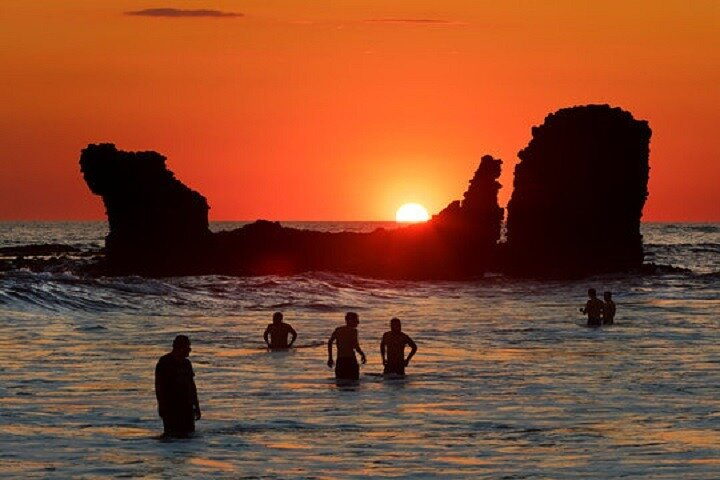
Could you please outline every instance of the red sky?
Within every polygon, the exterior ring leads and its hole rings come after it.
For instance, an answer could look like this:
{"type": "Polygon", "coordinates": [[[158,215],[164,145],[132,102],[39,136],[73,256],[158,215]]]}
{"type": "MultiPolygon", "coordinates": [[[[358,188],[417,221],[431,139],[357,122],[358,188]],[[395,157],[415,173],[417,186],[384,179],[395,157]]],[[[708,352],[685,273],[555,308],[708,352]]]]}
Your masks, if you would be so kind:
{"type": "Polygon", "coordinates": [[[483,153],[504,159],[502,205],[509,198],[516,153],[528,143],[531,127],[557,108],[588,103],[611,103],[649,121],[652,129],[650,196],[643,219],[654,221],[720,221],[720,27],[720,1],[487,2],[479,0],[336,0],[332,1],[268,0],[1,0],[0,15],[0,219],[104,219],[101,201],[89,193],[78,170],[79,151],[88,143],[111,142],[125,150],[155,150],[164,154],[177,177],[209,198],[211,220],[268,218],[282,220],[390,220],[401,203],[418,201],[434,213],[461,196],[483,153]],[[198,9],[244,14],[240,16],[199,16],[198,9]],[[153,15],[149,8],[183,9],[153,15]]]}

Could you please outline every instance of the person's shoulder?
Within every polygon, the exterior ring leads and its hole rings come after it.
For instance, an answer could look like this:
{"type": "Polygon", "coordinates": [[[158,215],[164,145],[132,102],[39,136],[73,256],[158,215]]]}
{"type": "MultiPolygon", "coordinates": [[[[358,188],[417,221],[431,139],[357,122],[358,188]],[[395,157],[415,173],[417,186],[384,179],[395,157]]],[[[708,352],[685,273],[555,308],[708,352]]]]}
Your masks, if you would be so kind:
{"type": "Polygon", "coordinates": [[[172,361],[172,355],[171,353],[167,353],[163,355],[158,359],[158,364],[164,364],[172,361]]]}
{"type": "Polygon", "coordinates": [[[159,358],[156,365],[156,369],[160,370],[164,370],[171,366],[173,362],[173,359],[171,353],[167,353],[159,358]]]}

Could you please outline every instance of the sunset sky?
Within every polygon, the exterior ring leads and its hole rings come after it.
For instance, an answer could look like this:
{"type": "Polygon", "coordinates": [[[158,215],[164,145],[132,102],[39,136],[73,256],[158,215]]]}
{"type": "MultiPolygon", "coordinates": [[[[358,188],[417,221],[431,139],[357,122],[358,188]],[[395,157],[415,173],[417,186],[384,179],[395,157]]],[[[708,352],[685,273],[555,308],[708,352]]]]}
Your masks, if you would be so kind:
{"type": "Polygon", "coordinates": [[[164,154],[179,179],[208,198],[211,220],[390,220],[403,202],[419,202],[434,213],[461,196],[483,153],[503,158],[501,205],[509,198],[517,152],[529,142],[531,127],[557,108],[588,103],[611,103],[649,121],[652,129],[650,196],[643,219],[654,221],[720,221],[720,1],[567,1],[279,0],[1,0],[0,17],[0,219],[103,219],[101,199],[90,194],[79,173],[79,152],[88,143],[113,142],[122,150],[155,150],[164,154]]]}

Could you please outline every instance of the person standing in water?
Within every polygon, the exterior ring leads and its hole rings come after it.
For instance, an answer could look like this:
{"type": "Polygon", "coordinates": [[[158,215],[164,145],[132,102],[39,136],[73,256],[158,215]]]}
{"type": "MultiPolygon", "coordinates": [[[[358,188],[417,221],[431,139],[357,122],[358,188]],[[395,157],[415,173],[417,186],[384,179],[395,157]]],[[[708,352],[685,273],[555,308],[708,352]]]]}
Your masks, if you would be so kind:
{"type": "Polygon", "coordinates": [[[357,313],[353,312],[348,312],[345,317],[346,325],[336,328],[328,341],[328,359],[327,364],[329,368],[335,367],[335,373],[336,379],[343,380],[359,380],[359,366],[355,354],[356,350],[360,355],[362,364],[366,364],[366,357],[359,344],[357,327],[359,324],[359,317],[357,313]],[[337,342],[337,362],[333,362],[333,343],[337,342]]]}
{"type": "Polygon", "coordinates": [[[283,314],[280,312],[275,312],[273,316],[273,323],[268,324],[263,336],[269,350],[285,350],[291,348],[297,338],[297,334],[291,325],[283,322],[283,314]],[[292,338],[288,344],[288,335],[292,335],[292,338]]]}
{"type": "Polygon", "coordinates": [[[190,340],[186,335],[177,335],[173,342],[172,351],[161,357],[157,363],[155,371],[155,390],[158,404],[159,414],[162,419],[164,428],[164,436],[181,437],[186,437],[195,431],[195,421],[201,419],[201,413],[192,365],[188,357],[191,351],[190,340]]]}
{"type": "Polygon", "coordinates": [[[402,332],[401,321],[397,318],[393,318],[390,322],[390,326],[391,330],[385,333],[382,338],[380,347],[382,362],[384,366],[384,375],[388,375],[393,374],[403,376],[405,375],[405,367],[408,366],[410,361],[417,351],[417,345],[409,336],[402,332]],[[407,358],[404,357],[405,346],[409,346],[411,350],[407,358]]]}
{"type": "Polygon", "coordinates": [[[611,325],[614,324],[614,319],[616,311],[616,306],[612,298],[612,292],[608,291],[604,291],[603,319],[603,324],[611,325]]]}
{"type": "Polygon", "coordinates": [[[602,322],[603,307],[604,305],[602,301],[597,298],[597,294],[595,288],[590,288],[588,291],[589,300],[587,302],[585,307],[580,309],[580,311],[588,316],[587,325],[593,327],[601,326],[602,322]]]}

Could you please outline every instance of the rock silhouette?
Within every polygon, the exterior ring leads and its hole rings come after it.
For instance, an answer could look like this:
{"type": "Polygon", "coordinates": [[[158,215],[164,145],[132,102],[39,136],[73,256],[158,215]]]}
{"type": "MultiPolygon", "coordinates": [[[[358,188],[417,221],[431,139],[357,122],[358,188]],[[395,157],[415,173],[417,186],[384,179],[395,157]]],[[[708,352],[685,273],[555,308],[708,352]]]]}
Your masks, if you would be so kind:
{"type": "Polygon", "coordinates": [[[465,278],[479,275],[492,265],[502,219],[502,209],[496,204],[501,161],[484,156],[462,202],[454,202],[429,222],[390,230],[380,229],[370,233],[333,233],[287,228],[276,222],[261,220],[229,232],[209,233],[207,217],[208,207],[204,197],[180,183],[165,166],[165,157],[155,152],[121,152],[111,144],[88,145],[81,155],[81,168],[90,189],[104,199],[111,231],[106,240],[106,272],[111,273],[133,273],[159,275],[211,273],[237,275],[291,274],[308,271],[332,271],[384,278],[465,278]]]}
{"type": "Polygon", "coordinates": [[[206,199],[180,182],[166,166],[165,157],[155,152],[125,152],[117,150],[113,144],[91,144],[82,151],[80,160],[81,170],[91,191],[102,197],[107,213],[110,231],[106,239],[106,259],[110,268],[120,271],[144,273],[149,272],[183,273],[203,269],[193,256],[207,246],[210,236],[208,225],[208,205],[206,199]]]}
{"type": "Polygon", "coordinates": [[[640,221],[648,190],[650,129],[646,121],[635,120],[629,112],[606,105],[589,105],[562,109],[547,116],[541,126],[532,128],[532,140],[518,155],[521,161],[515,168],[514,189],[508,206],[506,270],[523,275],[577,275],[641,267],[643,260],[642,237],[640,233],[640,221]]]}
{"type": "Polygon", "coordinates": [[[179,274],[284,275],[310,271],[341,272],[380,278],[425,279],[463,279],[481,276],[485,271],[499,271],[517,275],[566,276],[641,267],[643,256],[640,220],[647,194],[649,141],[651,132],[646,122],[635,120],[629,112],[602,104],[562,109],[548,116],[542,126],[533,128],[530,144],[518,154],[521,160],[515,171],[514,191],[508,207],[507,243],[498,245],[504,212],[497,202],[502,161],[487,155],[483,157],[462,200],[454,201],[428,222],[388,230],[380,228],[370,233],[331,233],[283,227],[280,223],[260,220],[232,231],[211,233],[208,228],[208,204],[204,197],[181,183],[165,166],[165,157],[155,152],[122,152],[111,144],[89,145],[82,153],[80,162],[84,177],[92,192],[103,197],[111,230],[106,239],[106,259],[99,269],[110,274],[175,275],[179,274]]]}

